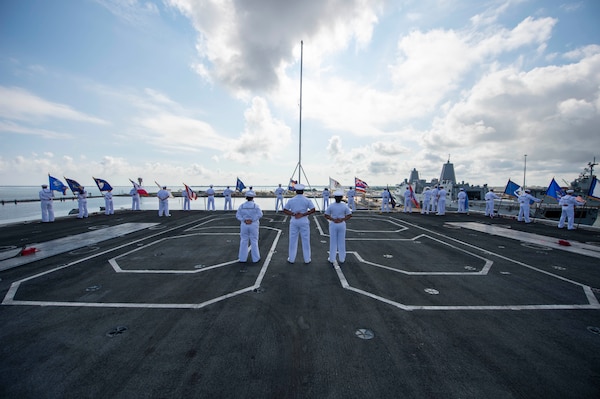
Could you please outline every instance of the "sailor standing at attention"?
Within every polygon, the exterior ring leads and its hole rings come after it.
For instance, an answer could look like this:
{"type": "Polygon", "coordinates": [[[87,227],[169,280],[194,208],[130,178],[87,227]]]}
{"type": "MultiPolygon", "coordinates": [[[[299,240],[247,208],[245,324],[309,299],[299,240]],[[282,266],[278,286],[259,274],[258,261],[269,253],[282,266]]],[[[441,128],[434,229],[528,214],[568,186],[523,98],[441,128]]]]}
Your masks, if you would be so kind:
{"type": "Polygon", "coordinates": [[[337,190],[334,194],[335,203],[332,203],[325,211],[325,217],[329,222],[329,228],[330,242],[328,262],[334,263],[336,259],[336,253],[339,258],[339,263],[341,264],[345,262],[346,256],[346,247],[345,243],[346,231],[346,220],[352,217],[352,212],[348,206],[341,202],[344,194],[342,190],[337,190]]]}
{"type": "Polygon", "coordinates": [[[225,199],[224,210],[232,210],[232,196],[233,192],[230,188],[230,186],[227,186],[225,190],[223,191],[223,195],[225,199]]]}
{"type": "Polygon", "coordinates": [[[281,207],[282,211],[284,207],[283,200],[283,196],[284,190],[279,183],[278,188],[275,189],[276,200],[275,211],[278,212],[279,208],[280,205],[281,207]]]}
{"type": "Polygon", "coordinates": [[[215,210],[215,201],[214,203],[215,190],[213,189],[213,185],[211,184],[209,188],[206,192],[206,193],[208,197],[207,206],[207,210],[210,210],[212,207],[212,210],[215,210]]]}
{"type": "Polygon", "coordinates": [[[558,224],[558,228],[564,228],[565,219],[569,220],[568,221],[568,230],[574,230],[574,207],[582,205],[586,203],[579,203],[573,195],[574,191],[575,190],[569,189],[566,195],[560,198],[559,203],[561,207],[561,214],[560,219],[558,224]]]}
{"type": "Polygon", "coordinates": [[[77,192],[78,206],[78,214],[77,218],[81,218],[80,219],[89,217],[88,216],[87,201],[87,192],[83,186],[82,186],[80,191],[77,192]]]}
{"type": "Polygon", "coordinates": [[[486,193],[484,197],[486,206],[485,211],[485,216],[489,216],[491,218],[495,217],[494,216],[494,200],[496,199],[500,199],[500,196],[496,195],[494,192],[493,188],[486,193]]]}
{"type": "Polygon", "coordinates": [[[438,209],[436,215],[445,215],[446,205],[446,190],[442,187],[444,186],[440,186],[438,190],[438,199],[437,204],[438,202],[437,209],[438,209]]]}
{"type": "Polygon", "coordinates": [[[130,190],[130,194],[132,198],[132,210],[135,211],[137,210],[138,212],[140,209],[140,196],[136,188],[134,187],[130,190]]]}
{"type": "Polygon", "coordinates": [[[289,230],[289,252],[287,261],[292,264],[295,262],[298,245],[298,237],[300,236],[302,242],[303,258],[306,264],[311,263],[310,232],[310,224],[308,216],[315,212],[315,208],[313,202],[304,196],[304,185],[300,184],[295,184],[296,195],[288,200],[283,210],[286,215],[292,216],[290,221],[289,230]]]}
{"type": "Polygon", "coordinates": [[[390,212],[390,203],[389,205],[390,199],[390,194],[388,190],[388,188],[385,188],[382,193],[382,199],[381,212],[390,212]]]}
{"type": "Polygon", "coordinates": [[[107,190],[104,195],[105,203],[105,215],[113,215],[114,213],[113,199],[112,190],[107,190]]]}
{"type": "Polygon", "coordinates": [[[404,193],[404,213],[412,213],[413,202],[412,201],[412,194],[411,190],[407,187],[404,193]]]}
{"type": "Polygon", "coordinates": [[[429,208],[431,203],[432,193],[432,192],[429,187],[425,187],[424,191],[423,192],[423,206],[421,212],[421,214],[429,214],[429,208]]]}
{"type": "Polygon", "coordinates": [[[48,189],[48,185],[44,184],[39,192],[39,196],[41,205],[42,217],[42,222],[52,222],[55,220],[54,215],[53,206],[53,202],[54,194],[52,190],[48,189]]]}
{"type": "Polygon", "coordinates": [[[347,195],[348,205],[354,213],[355,209],[356,211],[355,199],[355,195],[356,193],[354,188],[353,187],[349,187],[349,190],[346,195],[347,195]]]}
{"type": "Polygon", "coordinates": [[[322,194],[323,201],[323,205],[322,209],[325,210],[326,210],[329,205],[329,201],[330,195],[329,189],[326,187],[325,187],[322,194]]]}
{"type": "Polygon", "coordinates": [[[435,185],[431,192],[432,198],[431,196],[431,201],[430,205],[432,213],[433,212],[437,212],[437,209],[439,197],[438,195],[439,191],[438,185],[435,185]]]}
{"type": "Polygon", "coordinates": [[[240,222],[240,235],[239,258],[239,262],[243,263],[247,262],[248,254],[248,243],[250,243],[250,251],[252,255],[252,261],[255,263],[260,261],[260,254],[258,245],[259,233],[259,219],[264,215],[258,204],[253,201],[255,196],[254,191],[248,190],[245,195],[247,200],[248,201],[240,205],[236,213],[236,217],[240,222]]]}
{"type": "Polygon", "coordinates": [[[457,196],[458,200],[458,213],[466,213],[466,203],[467,195],[463,188],[460,188],[460,190],[457,196]]]}
{"type": "Polygon", "coordinates": [[[517,219],[520,223],[524,219],[525,223],[530,223],[530,207],[531,201],[536,202],[541,202],[541,200],[535,197],[530,194],[530,189],[525,189],[523,193],[518,196],[518,201],[520,206],[519,213],[517,219]]]}
{"type": "Polygon", "coordinates": [[[169,207],[168,200],[170,196],[170,194],[167,190],[167,186],[163,186],[162,189],[157,192],[157,196],[159,203],[158,216],[160,217],[164,215],[165,216],[171,216],[169,212],[169,207]]]}

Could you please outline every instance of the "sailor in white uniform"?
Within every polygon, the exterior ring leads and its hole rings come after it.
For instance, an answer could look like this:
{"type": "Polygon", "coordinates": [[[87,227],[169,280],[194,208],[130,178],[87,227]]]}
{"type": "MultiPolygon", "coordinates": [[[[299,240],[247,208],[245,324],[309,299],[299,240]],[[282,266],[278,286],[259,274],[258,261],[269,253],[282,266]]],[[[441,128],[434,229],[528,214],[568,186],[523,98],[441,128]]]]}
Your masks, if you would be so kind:
{"type": "Polygon", "coordinates": [[[41,205],[42,218],[42,222],[52,222],[55,220],[53,208],[53,202],[54,194],[52,190],[48,188],[48,185],[44,184],[39,192],[39,196],[41,205]]]}
{"type": "Polygon", "coordinates": [[[458,202],[458,213],[466,213],[466,203],[467,195],[464,189],[465,188],[460,188],[460,190],[457,196],[458,202]]]}
{"type": "Polygon", "coordinates": [[[138,192],[134,186],[130,191],[130,194],[132,198],[132,209],[133,211],[140,210],[140,196],[138,192]]]}
{"type": "Polygon", "coordinates": [[[520,223],[524,219],[525,223],[531,223],[530,216],[530,207],[531,201],[536,202],[541,202],[541,200],[535,197],[530,194],[530,189],[525,189],[523,193],[518,196],[518,201],[520,206],[519,213],[517,219],[520,223]]]}
{"type": "Polygon", "coordinates": [[[105,215],[112,215],[114,214],[114,210],[113,199],[112,190],[111,190],[104,192],[105,208],[105,215]]]}
{"type": "Polygon", "coordinates": [[[294,264],[298,247],[298,237],[300,237],[302,242],[303,258],[306,264],[311,263],[310,232],[310,223],[308,217],[316,211],[313,202],[303,195],[305,186],[301,184],[295,184],[296,195],[288,200],[283,210],[285,214],[291,216],[289,228],[289,252],[287,262],[294,264]]]}
{"type": "Polygon", "coordinates": [[[245,194],[247,201],[240,205],[236,213],[236,217],[240,222],[240,235],[239,258],[239,262],[243,263],[247,262],[248,254],[248,243],[250,243],[250,251],[252,255],[252,261],[255,263],[260,261],[260,255],[258,243],[259,237],[259,220],[264,215],[258,204],[254,203],[255,192],[249,189],[245,194]]]}
{"type": "Polygon", "coordinates": [[[421,214],[429,214],[429,210],[431,203],[432,196],[432,192],[429,187],[425,187],[424,191],[423,192],[423,206],[421,212],[421,214]]]}
{"type": "Polygon", "coordinates": [[[438,190],[437,212],[436,215],[445,215],[446,207],[446,191],[443,186],[440,186],[438,190]]]}
{"type": "Polygon", "coordinates": [[[347,195],[348,206],[350,207],[353,212],[356,210],[355,199],[356,192],[354,188],[353,187],[349,187],[349,190],[346,195],[347,195]]]}
{"type": "Polygon", "coordinates": [[[207,206],[207,210],[215,210],[215,201],[214,203],[215,190],[213,189],[213,185],[211,184],[209,188],[210,189],[207,189],[206,193],[208,197],[207,206]]]}
{"type": "Polygon", "coordinates": [[[232,196],[233,192],[230,188],[230,186],[227,186],[225,190],[223,191],[223,195],[225,199],[224,210],[232,210],[232,196]]]}
{"type": "Polygon", "coordinates": [[[485,216],[489,216],[491,218],[495,217],[494,216],[494,200],[496,199],[500,199],[500,196],[499,196],[495,194],[493,189],[490,189],[485,195],[484,197],[486,206],[485,211],[485,216]]]}
{"type": "Polygon", "coordinates": [[[412,194],[411,190],[407,187],[404,193],[404,210],[403,208],[404,213],[412,213],[413,204],[412,199],[412,194]]]}
{"type": "Polygon", "coordinates": [[[323,204],[322,210],[326,210],[329,205],[330,193],[328,188],[326,187],[325,187],[322,194],[323,204]]]}
{"type": "Polygon", "coordinates": [[[157,196],[159,203],[158,216],[160,217],[164,215],[165,216],[171,216],[169,212],[169,205],[168,201],[170,196],[170,194],[168,191],[166,186],[163,186],[162,189],[157,192],[157,196]]]}
{"type": "Polygon", "coordinates": [[[352,212],[348,206],[345,203],[341,202],[344,194],[342,190],[339,190],[334,193],[335,202],[330,205],[325,211],[325,218],[329,220],[329,230],[330,240],[329,255],[328,259],[330,263],[334,263],[336,259],[336,253],[340,264],[344,263],[346,258],[346,247],[345,243],[346,231],[346,221],[352,216],[352,212]]]}
{"type": "Polygon", "coordinates": [[[385,188],[382,193],[382,199],[381,212],[390,212],[390,193],[387,188],[385,188]]]}
{"type": "Polygon", "coordinates": [[[437,212],[437,208],[439,199],[438,193],[439,195],[439,190],[438,185],[435,185],[433,189],[431,190],[432,194],[431,203],[430,202],[431,212],[437,212]]]}
{"type": "Polygon", "coordinates": [[[284,190],[279,183],[278,188],[275,189],[276,200],[275,211],[278,212],[279,208],[280,205],[282,210],[284,209],[283,199],[284,190]]]}
{"type": "Polygon", "coordinates": [[[88,216],[87,201],[87,192],[84,187],[81,187],[81,190],[77,192],[78,206],[78,214],[77,218],[81,219],[83,218],[87,218],[88,216]]]}
{"type": "Polygon", "coordinates": [[[185,189],[181,190],[181,193],[183,201],[183,210],[185,211],[189,211],[191,208],[190,200],[190,196],[186,188],[184,186],[184,188],[185,189]]]}
{"type": "Polygon", "coordinates": [[[581,206],[586,203],[579,203],[573,195],[574,191],[570,189],[565,196],[561,197],[559,201],[559,205],[561,206],[561,214],[560,219],[558,224],[558,228],[564,228],[565,218],[568,222],[568,230],[574,230],[574,208],[577,206],[581,206]]]}

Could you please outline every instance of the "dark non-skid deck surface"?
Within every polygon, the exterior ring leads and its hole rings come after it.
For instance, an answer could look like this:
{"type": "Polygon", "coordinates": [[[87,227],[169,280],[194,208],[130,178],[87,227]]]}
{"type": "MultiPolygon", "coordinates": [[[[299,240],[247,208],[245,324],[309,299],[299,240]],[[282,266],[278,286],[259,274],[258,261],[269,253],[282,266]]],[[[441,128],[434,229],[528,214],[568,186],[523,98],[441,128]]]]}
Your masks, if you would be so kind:
{"type": "Polygon", "coordinates": [[[1,246],[37,247],[37,254],[0,261],[0,397],[29,398],[131,397],[290,398],[529,398],[600,397],[600,232],[592,229],[560,230],[553,225],[534,223],[527,225],[508,219],[491,219],[478,215],[423,216],[418,214],[358,212],[348,223],[346,263],[333,266],[327,262],[329,240],[326,220],[318,214],[311,218],[312,264],[304,265],[300,246],[295,265],[288,264],[288,219],[280,213],[266,212],[260,227],[261,261],[244,265],[238,263],[239,225],[232,212],[174,212],[171,218],[159,218],[153,210],[92,216],[84,220],[65,218],[50,224],[35,222],[0,227],[1,246]]]}

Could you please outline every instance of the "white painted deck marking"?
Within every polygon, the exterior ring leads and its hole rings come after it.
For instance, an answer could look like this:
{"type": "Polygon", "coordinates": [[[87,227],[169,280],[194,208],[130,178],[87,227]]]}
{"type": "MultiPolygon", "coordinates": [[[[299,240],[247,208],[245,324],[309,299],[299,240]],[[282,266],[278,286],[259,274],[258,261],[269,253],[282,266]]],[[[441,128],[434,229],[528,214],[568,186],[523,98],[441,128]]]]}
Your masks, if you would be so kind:
{"type": "Polygon", "coordinates": [[[137,231],[145,229],[156,225],[158,223],[126,223],[109,227],[53,240],[38,244],[32,244],[28,247],[34,247],[38,250],[35,254],[8,259],[0,262],[0,271],[12,268],[43,259],[80,248],[92,245],[137,231]]]}
{"type": "Polygon", "coordinates": [[[565,251],[596,258],[600,258],[600,247],[569,240],[570,246],[565,246],[558,243],[559,239],[557,238],[503,228],[503,227],[472,222],[467,222],[459,223],[454,222],[446,224],[494,235],[517,240],[524,242],[542,245],[554,249],[565,251]]]}

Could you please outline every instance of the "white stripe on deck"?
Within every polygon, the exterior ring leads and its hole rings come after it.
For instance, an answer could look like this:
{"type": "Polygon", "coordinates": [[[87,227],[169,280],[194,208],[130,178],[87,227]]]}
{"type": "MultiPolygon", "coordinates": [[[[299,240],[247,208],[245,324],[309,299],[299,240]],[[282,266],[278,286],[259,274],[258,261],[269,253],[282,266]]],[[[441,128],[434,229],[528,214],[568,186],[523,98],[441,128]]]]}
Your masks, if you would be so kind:
{"type": "Polygon", "coordinates": [[[600,247],[574,241],[567,240],[571,246],[559,245],[559,238],[518,231],[494,225],[489,225],[473,222],[450,222],[446,225],[449,225],[469,229],[492,235],[518,240],[524,242],[545,246],[554,249],[561,250],[591,257],[600,258],[600,247]]]}
{"type": "Polygon", "coordinates": [[[42,243],[28,245],[36,248],[35,254],[17,257],[5,260],[0,262],[0,271],[6,270],[70,251],[92,245],[141,230],[157,225],[159,223],[125,223],[118,225],[52,240],[42,243]]]}

